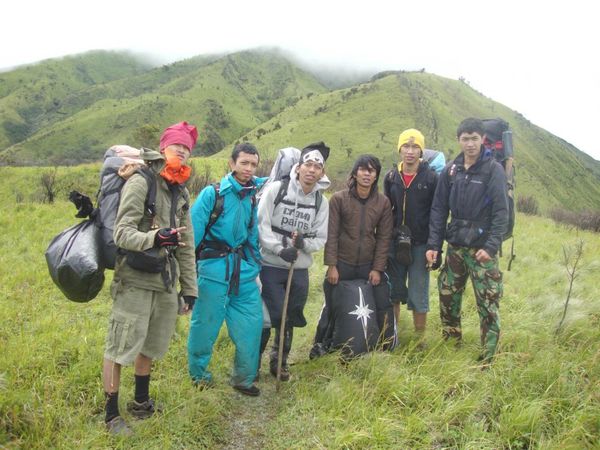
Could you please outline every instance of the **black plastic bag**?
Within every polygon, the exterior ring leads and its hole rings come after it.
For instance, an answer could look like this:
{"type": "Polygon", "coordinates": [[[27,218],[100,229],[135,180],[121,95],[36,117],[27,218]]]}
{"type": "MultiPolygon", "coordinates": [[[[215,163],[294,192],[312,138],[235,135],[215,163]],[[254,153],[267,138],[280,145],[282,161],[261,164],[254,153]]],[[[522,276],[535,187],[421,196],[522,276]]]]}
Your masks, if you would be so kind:
{"type": "Polygon", "coordinates": [[[47,249],[45,255],[51,277],[54,282],[68,299],[77,302],[87,302],[95,298],[102,288],[104,281],[104,268],[100,262],[100,251],[98,243],[98,229],[91,220],[86,220],[62,232],[53,239],[47,249]]]}

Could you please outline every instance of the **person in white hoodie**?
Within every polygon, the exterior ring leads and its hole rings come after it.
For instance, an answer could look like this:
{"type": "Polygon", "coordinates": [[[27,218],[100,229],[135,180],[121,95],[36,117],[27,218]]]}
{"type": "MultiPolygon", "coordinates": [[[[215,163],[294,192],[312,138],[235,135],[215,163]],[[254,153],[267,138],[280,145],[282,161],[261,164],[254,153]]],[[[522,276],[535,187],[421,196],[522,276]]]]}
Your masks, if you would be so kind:
{"type": "MultiPolygon", "coordinates": [[[[294,327],[304,327],[307,323],[303,313],[308,295],[309,281],[308,269],[313,263],[312,253],[322,250],[327,240],[327,232],[329,211],[328,202],[322,192],[331,184],[325,173],[324,163],[329,155],[329,148],[322,141],[308,145],[301,152],[300,161],[291,168],[289,180],[276,181],[266,187],[258,207],[258,218],[259,238],[263,266],[260,275],[262,286],[262,296],[270,315],[271,326],[276,329],[275,337],[270,354],[270,373],[276,377],[278,361],[279,335],[286,284],[291,264],[295,263],[286,318],[281,378],[282,382],[289,380],[289,370],[287,360],[291,347],[294,327]],[[278,196],[282,183],[287,185],[287,191],[283,197],[278,196]]],[[[271,329],[264,327],[261,340],[260,355],[262,356],[270,337],[271,329]]]]}

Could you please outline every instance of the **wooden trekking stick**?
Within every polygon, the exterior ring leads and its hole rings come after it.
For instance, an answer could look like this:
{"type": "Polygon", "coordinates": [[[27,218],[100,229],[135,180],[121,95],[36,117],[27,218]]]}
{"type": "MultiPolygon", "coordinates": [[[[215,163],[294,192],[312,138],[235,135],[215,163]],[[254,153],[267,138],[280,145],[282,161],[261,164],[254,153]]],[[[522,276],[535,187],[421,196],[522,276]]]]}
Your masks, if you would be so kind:
{"type": "Polygon", "coordinates": [[[285,333],[285,326],[290,292],[292,279],[294,268],[295,261],[291,263],[289,270],[286,287],[280,325],[280,331],[278,353],[277,371],[276,382],[276,392],[279,392],[280,386],[280,382],[282,366],[283,352],[285,333]]]}

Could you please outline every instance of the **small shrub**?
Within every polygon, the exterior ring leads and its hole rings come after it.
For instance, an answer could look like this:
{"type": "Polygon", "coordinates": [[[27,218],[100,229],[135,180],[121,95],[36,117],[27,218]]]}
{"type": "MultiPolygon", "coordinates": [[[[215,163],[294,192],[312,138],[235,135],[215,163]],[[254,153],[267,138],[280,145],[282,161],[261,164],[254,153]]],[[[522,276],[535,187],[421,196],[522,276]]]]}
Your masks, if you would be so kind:
{"type": "Polygon", "coordinates": [[[596,232],[600,232],[600,211],[593,211],[589,210],[587,211],[575,212],[556,207],[550,211],[550,215],[551,219],[558,223],[575,227],[584,230],[588,230],[596,232]]]}
{"type": "Polygon", "coordinates": [[[519,196],[517,200],[517,211],[525,214],[532,215],[538,215],[539,211],[538,204],[537,200],[531,196],[519,196]]]}
{"type": "Polygon", "coordinates": [[[570,211],[566,210],[562,208],[556,207],[551,210],[549,215],[551,219],[555,222],[559,224],[568,225],[573,226],[572,220],[573,221],[572,217],[574,213],[570,211]]]}
{"type": "Polygon", "coordinates": [[[56,197],[57,191],[57,177],[56,179],[57,171],[56,166],[53,172],[46,172],[42,173],[39,181],[42,188],[44,194],[44,198],[43,202],[46,203],[53,204],[56,197]]]}
{"type": "Polygon", "coordinates": [[[585,230],[590,230],[596,232],[600,232],[600,211],[593,211],[584,211],[579,214],[578,227],[585,230]]]}
{"type": "Polygon", "coordinates": [[[18,203],[22,203],[25,201],[25,197],[23,193],[19,190],[15,190],[14,192],[15,198],[15,203],[20,204],[18,203]]]}

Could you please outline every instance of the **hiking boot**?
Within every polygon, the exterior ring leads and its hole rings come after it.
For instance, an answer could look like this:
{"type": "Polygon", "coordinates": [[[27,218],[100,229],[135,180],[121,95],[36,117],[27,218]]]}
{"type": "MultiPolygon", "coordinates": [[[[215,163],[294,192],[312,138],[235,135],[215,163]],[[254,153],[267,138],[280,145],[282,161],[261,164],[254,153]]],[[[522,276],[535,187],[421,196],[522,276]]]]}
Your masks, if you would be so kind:
{"type": "MultiPolygon", "coordinates": [[[[284,381],[285,382],[289,381],[290,377],[289,367],[286,365],[281,367],[280,381],[284,381]]],[[[275,377],[277,377],[277,366],[271,366],[270,371],[271,374],[275,377]]]]}
{"type": "Polygon", "coordinates": [[[314,344],[309,353],[309,359],[314,359],[323,356],[327,354],[327,351],[322,343],[319,342],[314,344]]]}
{"type": "Polygon", "coordinates": [[[132,429],[128,426],[124,419],[120,416],[117,416],[105,423],[106,428],[109,433],[114,436],[130,437],[134,434],[132,429]]]}
{"type": "Polygon", "coordinates": [[[146,419],[152,416],[156,412],[160,413],[163,409],[156,405],[153,399],[150,399],[142,403],[139,403],[134,400],[127,403],[127,410],[130,414],[138,419],[146,419]]]}
{"type": "Polygon", "coordinates": [[[493,356],[486,355],[482,354],[481,353],[477,359],[477,360],[481,365],[481,370],[483,371],[487,370],[492,367],[491,366],[493,360],[493,356]]]}
{"type": "Polygon", "coordinates": [[[254,385],[252,385],[248,387],[241,385],[238,384],[233,386],[234,389],[243,394],[246,395],[255,397],[260,395],[260,389],[254,385]]]}

